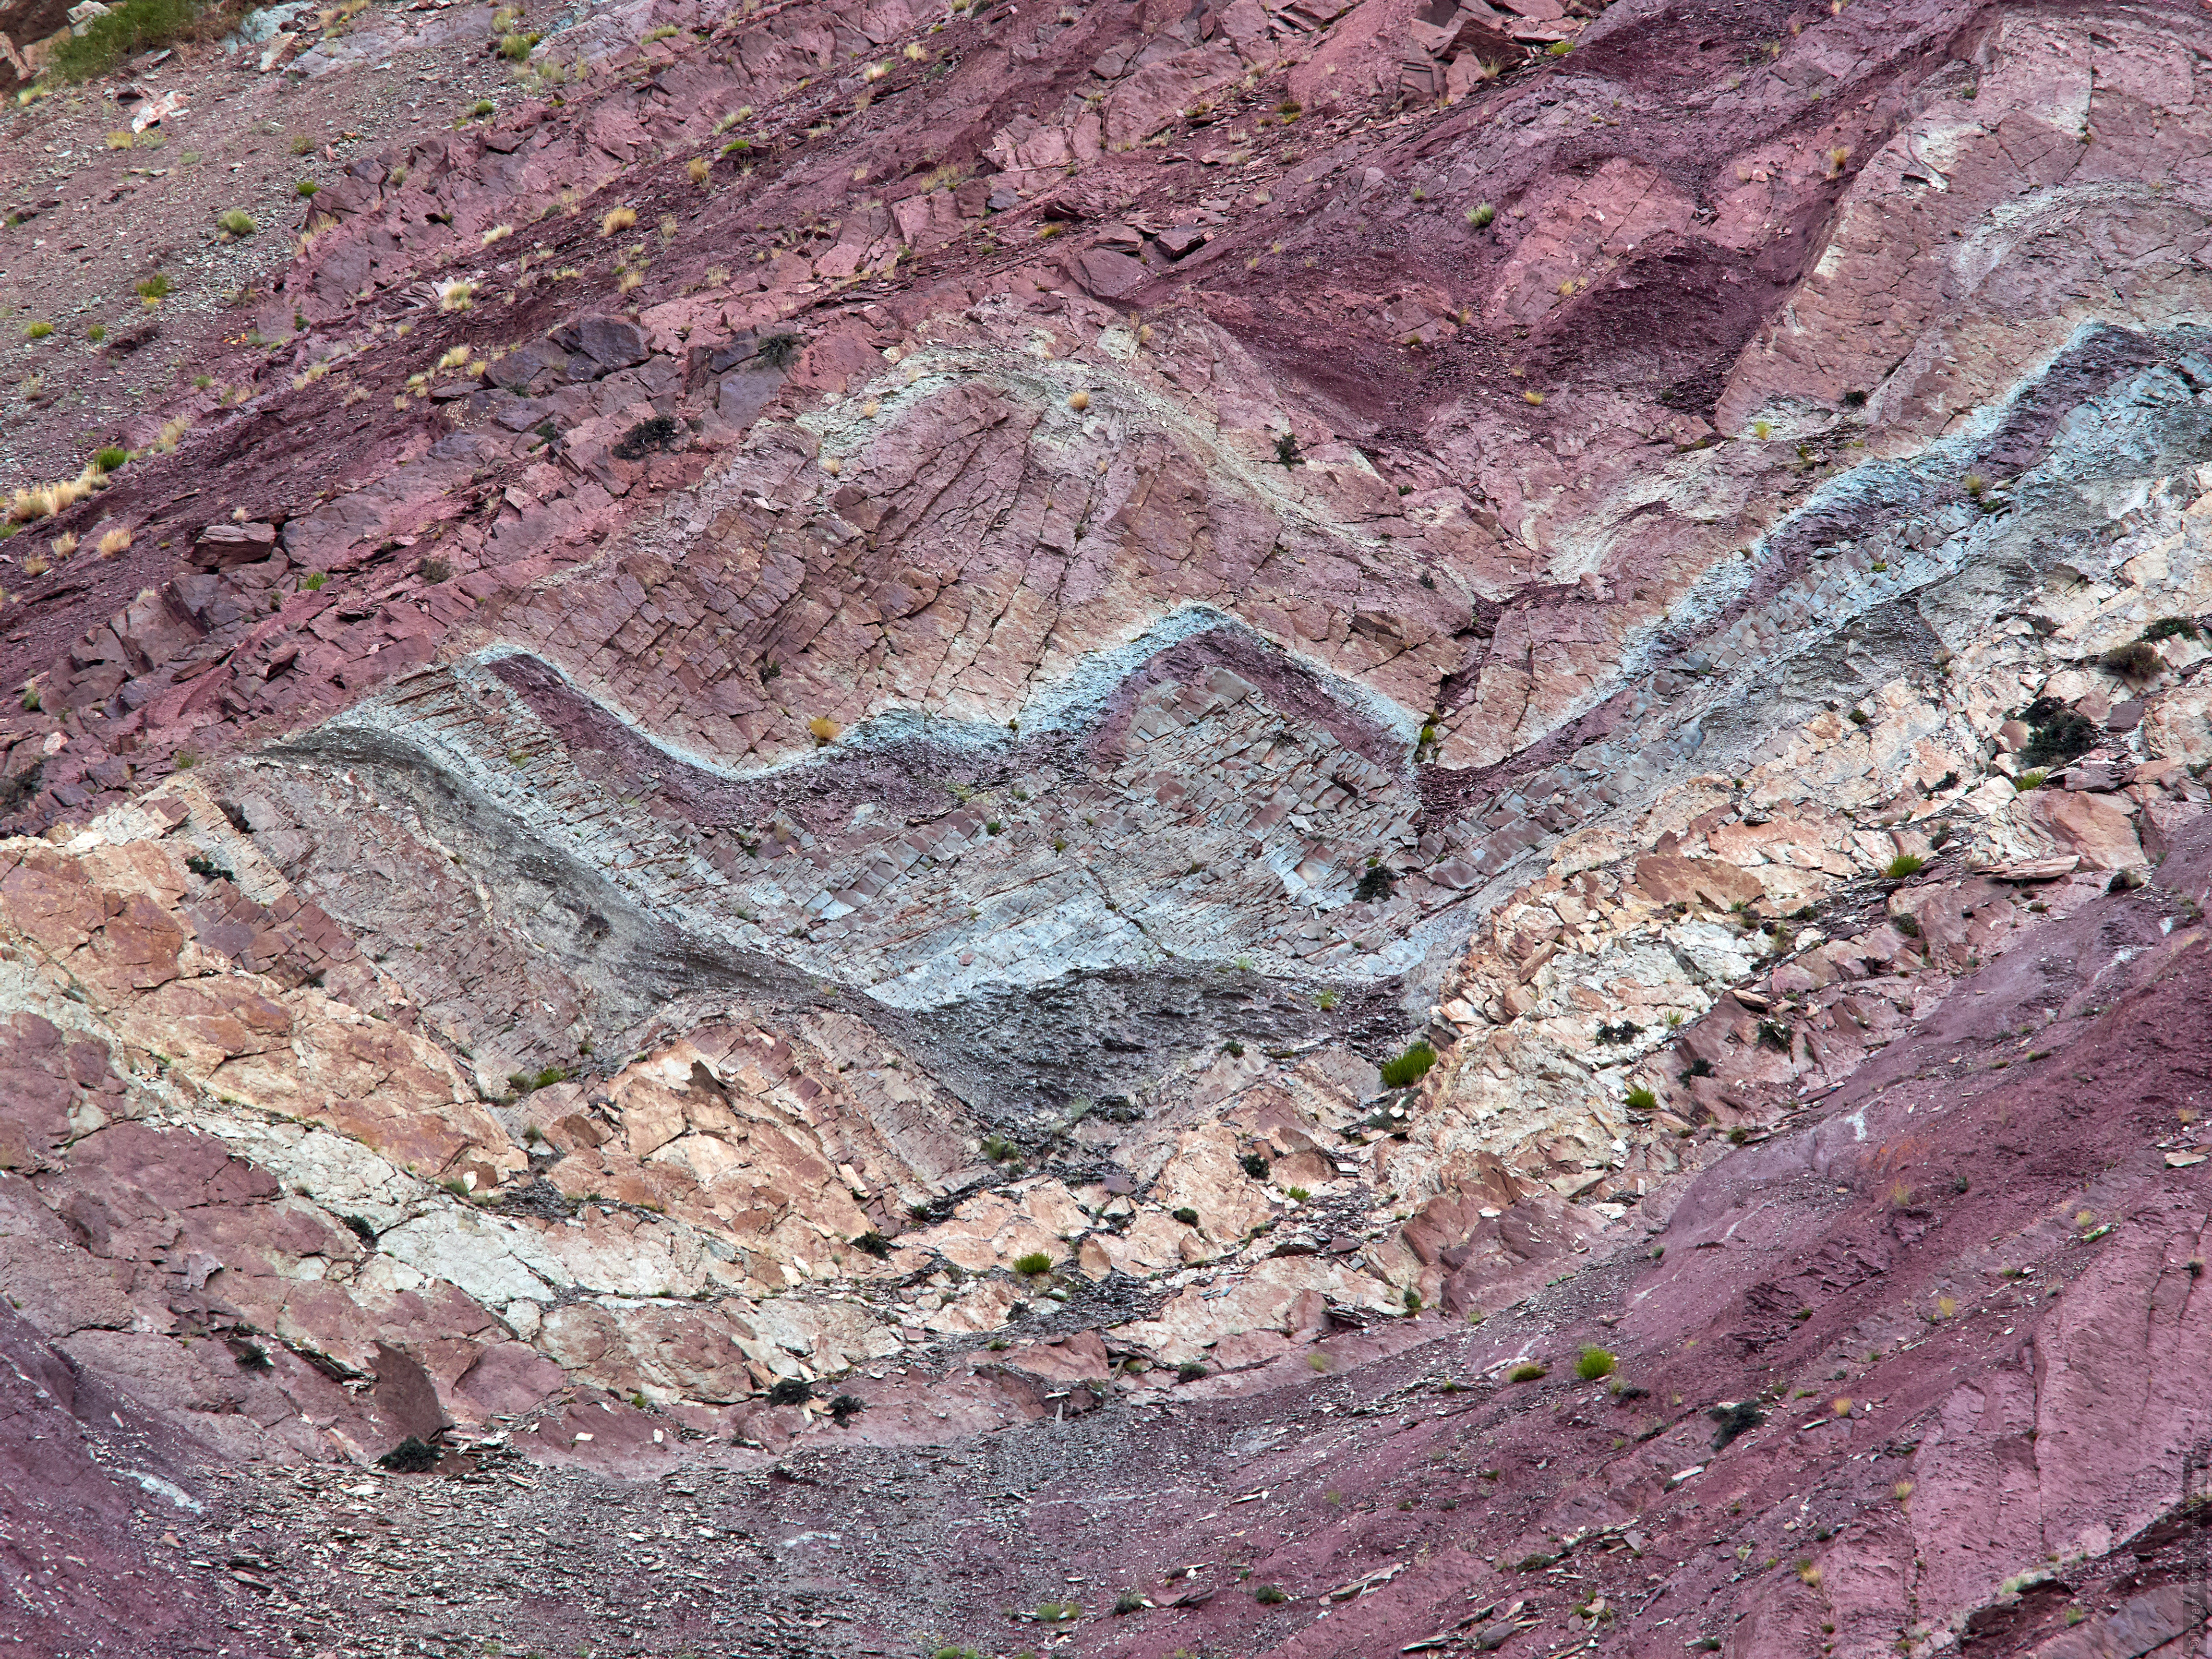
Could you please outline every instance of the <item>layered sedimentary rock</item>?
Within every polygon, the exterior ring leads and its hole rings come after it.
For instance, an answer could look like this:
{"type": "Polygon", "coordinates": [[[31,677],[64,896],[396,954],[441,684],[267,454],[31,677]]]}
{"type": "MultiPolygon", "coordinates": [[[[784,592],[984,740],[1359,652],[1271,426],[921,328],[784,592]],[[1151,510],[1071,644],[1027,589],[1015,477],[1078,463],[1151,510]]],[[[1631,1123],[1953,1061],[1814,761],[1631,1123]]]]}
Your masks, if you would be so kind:
{"type": "MultiPolygon", "coordinates": [[[[26,1458],[99,1494],[85,1521],[7,1499],[51,1559],[208,1574],[164,1619],[308,1651],[581,1641],[617,1650],[1034,1651],[1561,1650],[2175,1652],[2191,1639],[2204,1425],[2166,1384],[2197,1352],[2212,572],[2212,356],[2206,258],[2212,70],[2184,8],[1705,7],[1232,6],[608,8],[519,40],[517,95],[478,126],[372,135],[307,214],[254,346],[210,346],[246,397],[184,392],[124,437],[188,433],[67,500],[17,496],[0,795],[0,1255],[26,1458]],[[439,1548],[465,1537],[483,1570],[421,1590],[439,1548]]],[[[136,1602],[23,1561],[21,1604],[50,1648],[130,1627],[136,1602]]],[[[363,70],[374,12],[291,60],[305,78],[363,70]]]]}

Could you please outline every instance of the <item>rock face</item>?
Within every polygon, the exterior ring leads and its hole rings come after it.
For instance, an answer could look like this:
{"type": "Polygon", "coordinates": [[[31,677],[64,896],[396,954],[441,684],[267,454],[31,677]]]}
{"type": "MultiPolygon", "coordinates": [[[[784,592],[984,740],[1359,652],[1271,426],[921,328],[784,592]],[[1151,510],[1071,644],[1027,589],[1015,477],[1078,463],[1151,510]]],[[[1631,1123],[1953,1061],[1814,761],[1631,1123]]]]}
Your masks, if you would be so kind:
{"type": "MultiPolygon", "coordinates": [[[[2200,8],[1839,4],[1794,15],[1622,0],[955,8],[650,3],[535,15],[328,14],[320,36],[243,26],[288,85],[507,63],[513,88],[453,127],[392,112],[331,144],[296,240],[200,341],[210,385],[143,396],[122,469],[9,482],[0,757],[0,1339],[10,1607],[40,1650],[816,1652],[1452,1653],[2181,1655],[2203,1624],[2203,1241],[2212,727],[2212,75],[2200,8]]],[[[10,260],[48,259],[45,197],[8,234],[10,260]]],[[[170,73],[214,101],[219,70],[188,45],[170,73]]],[[[34,386],[20,416],[46,445],[69,419],[34,386]]]]}

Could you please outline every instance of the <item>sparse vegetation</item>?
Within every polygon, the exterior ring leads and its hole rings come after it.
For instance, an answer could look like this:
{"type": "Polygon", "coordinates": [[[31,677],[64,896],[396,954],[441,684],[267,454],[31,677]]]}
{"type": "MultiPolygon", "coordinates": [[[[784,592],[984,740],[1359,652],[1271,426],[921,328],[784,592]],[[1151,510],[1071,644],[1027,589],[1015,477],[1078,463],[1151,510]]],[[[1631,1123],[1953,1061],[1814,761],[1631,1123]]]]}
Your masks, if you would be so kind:
{"type": "Polygon", "coordinates": [[[1548,1369],[1540,1364],[1531,1361],[1525,1361],[1511,1367],[1506,1374],[1506,1380],[1512,1383],[1522,1383],[1540,1380],[1548,1375],[1548,1369]]]}
{"type": "Polygon", "coordinates": [[[1905,853],[1893,857],[1884,867],[1883,874],[1890,879],[1904,879],[1920,872],[1925,866],[1925,859],[1917,854],[1905,853]]]}
{"type": "Polygon", "coordinates": [[[1638,1085],[1628,1090],[1625,1097],[1625,1103],[1630,1109],[1643,1112],[1650,1112],[1656,1110],[1659,1103],[1655,1091],[1647,1086],[1638,1085]]]}
{"type": "Polygon", "coordinates": [[[119,447],[109,446],[97,451],[93,459],[93,465],[102,474],[115,472],[126,465],[130,458],[127,451],[119,447]]]}
{"type": "Polygon", "coordinates": [[[1049,1272],[1053,1264],[1048,1253],[1040,1250],[1029,1252],[1017,1258],[1013,1265],[1016,1272],[1025,1276],[1035,1276],[1049,1272]]]}
{"type": "Polygon", "coordinates": [[[768,1402],[774,1406],[794,1407],[806,1404],[812,1397],[812,1385],[804,1379],[782,1378],[772,1384],[767,1392],[768,1402]]]}
{"type": "Polygon", "coordinates": [[[1255,1599],[1257,1603],[1263,1606],[1279,1605],[1288,1601],[1291,1598],[1286,1591],[1275,1584],[1262,1584],[1255,1590],[1255,1599]]]}
{"type": "Polygon", "coordinates": [[[69,33],[57,40],[50,62],[54,74],[63,81],[82,82],[106,73],[126,58],[165,46],[187,33],[196,20],[197,9],[191,0],[125,0],[105,15],[93,18],[82,35],[69,33]]]}
{"type": "Polygon", "coordinates": [[[253,234],[257,228],[255,222],[243,210],[233,209],[219,216],[217,223],[222,231],[234,238],[242,238],[253,234]]]}
{"type": "Polygon", "coordinates": [[[638,221],[635,209],[624,206],[610,210],[602,219],[599,234],[603,239],[634,227],[638,221]]]}
{"type": "Polygon", "coordinates": [[[1198,1212],[1193,1208],[1184,1206],[1176,1208],[1170,1212],[1171,1218],[1182,1224],[1195,1228],[1200,1224],[1198,1212]]]}
{"type": "Polygon", "coordinates": [[[1496,211],[1493,204],[1485,202],[1468,210],[1467,216],[1468,222],[1471,228],[1478,229],[1486,228],[1494,221],[1496,211]]]}
{"type": "Polygon", "coordinates": [[[1577,1375],[1584,1381],[1598,1381],[1612,1376],[1617,1368],[1617,1359],[1614,1354],[1599,1346],[1591,1346],[1583,1347],[1577,1364],[1577,1375]]]}

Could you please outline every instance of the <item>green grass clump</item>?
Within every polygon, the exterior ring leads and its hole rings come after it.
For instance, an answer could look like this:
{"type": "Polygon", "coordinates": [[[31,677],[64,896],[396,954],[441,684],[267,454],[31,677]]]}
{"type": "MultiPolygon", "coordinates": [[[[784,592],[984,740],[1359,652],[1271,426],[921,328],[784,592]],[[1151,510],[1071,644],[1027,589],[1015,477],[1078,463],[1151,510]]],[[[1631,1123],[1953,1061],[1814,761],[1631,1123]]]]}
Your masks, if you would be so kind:
{"type": "Polygon", "coordinates": [[[143,301],[157,301],[167,297],[172,292],[173,285],[171,280],[165,273],[156,272],[137,282],[134,289],[143,301]]]}
{"type": "Polygon", "coordinates": [[[1525,1362],[1513,1367],[1507,1374],[1507,1379],[1510,1382],[1519,1383],[1540,1380],[1547,1375],[1547,1367],[1534,1362],[1525,1362]]]}
{"type": "Polygon", "coordinates": [[[1904,879],[1919,872],[1925,866],[1925,860],[1919,855],[1910,854],[1900,854],[1891,860],[1884,868],[1884,875],[1892,879],[1904,879]]]}
{"type": "Polygon", "coordinates": [[[1627,1091],[1624,1102],[1629,1109],[1643,1112],[1656,1111],[1659,1103],[1656,1092],[1647,1086],[1638,1085],[1627,1091]]]}
{"type": "Polygon", "coordinates": [[[1583,1348],[1577,1364],[1577,1375],[1585,1381],[1597,1381],[1611,1376],[1616,1369],[1617,1360],[1614,1353],[1591,1345],[1583,1348]]]}
{"type": "Polygon", "coordinates": [[[217,221],[220,228],[232,236],[241,238],[253,234],[257,228],[254,221],[243,210],[234,209],[221,215],[217,221]]]}
{"type": "Polygon", "coordinates": [[[2017,793],[2025,793],[2033,790],[2046,781],[2049,773],[2044,769],[2033,769],[2021,773],[2013,781],[2017,793]]]}
{"type": "Polygon", "coordinates": [[[1399,1055],[1385,1062],[1381,1068],[1381,1080],[1384,1086],[1394,1088],[1406,1087],[1419,1081],[1434,1065],[1437,1058],[1435,1052],[1426,1042],[1417,1041],[1399,1055]]]}
{"type": "Polygon", "coordinates": [[[49,321],[40,320],[31,323],[25,330],[26,340],[35,341],[45,339],[53,333],[52,325],[49,321]]]}
{"type": "Polygon", "coordinates": [[[81,82],[106,73],[125,58],[166,45],[185,33],[196,21],[197,9],[190,0],[125,0],[106,15],[94,19],[82,35],[66,35],[57,42],[49,62],[56,76],[64,81],[81,82]]]}
{"type": "Polygon", "coordinates": [[[295,187],[295,194],[304,198],[314,196],[320,190],[319,185],[314,180],[303,179],[298,181],[295,187]]]}
{"type": "Polygon", "coordinates": [[[122,447],[111,446],[100,448],[93,459],[94,466],[103,474],[118,471],[126,464],[129,459],[128,452],[122,447]]]}
{"type": "Polygon", "coordinates": [[[1486,228],[1494,221],[1496,211],[1493,204],[1484,202],[1468,212],[1467,217],[1471,228],[1479,229],[1486,228]]]}
{"type": "Polygon", "coordinates": [[[1287,1593],[1279,1586],[1272,1584],[1263,1584],[1255,1591],[1255,1601],[1261,1605],[1267,1606],[1278,1605],[1288,1601],[1290,1598],[1287,1593]]]}
{"type": "Polygon", "coordinates": [[[1014,1266],[1017,1272],[1025,1275],[1041,1274],[1049,1271],[1052,1265],[1050,1255],[1043,1251],[1033,1251],[1017,1257],[1014,1266]]]}

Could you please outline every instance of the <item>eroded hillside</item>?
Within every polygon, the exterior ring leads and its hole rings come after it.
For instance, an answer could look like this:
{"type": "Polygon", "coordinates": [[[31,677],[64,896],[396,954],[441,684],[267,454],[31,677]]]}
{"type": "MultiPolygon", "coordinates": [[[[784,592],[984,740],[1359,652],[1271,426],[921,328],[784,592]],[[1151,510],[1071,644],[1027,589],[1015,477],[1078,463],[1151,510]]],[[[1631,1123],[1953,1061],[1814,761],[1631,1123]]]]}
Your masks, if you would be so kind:
{"type": "Polygon", "coordinates": [[[109,79],[27,94],[1,142],[25,200],[0,242],[11,317],[86,315],[118,283],[135,331],[27,332],[0,416],[13,532],[0,550],[0,1163],[9,1615],[39,1651],[1350,1654],[2181,1653],[2203,1620],[2202,1310],[2206,905],[2212,892],[2212,51],[2189,7],[1294,0],[965,7],[640,4],[258,11],[109,79]]]}

